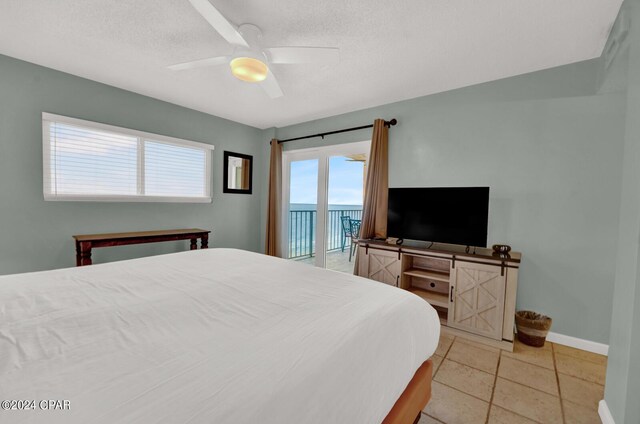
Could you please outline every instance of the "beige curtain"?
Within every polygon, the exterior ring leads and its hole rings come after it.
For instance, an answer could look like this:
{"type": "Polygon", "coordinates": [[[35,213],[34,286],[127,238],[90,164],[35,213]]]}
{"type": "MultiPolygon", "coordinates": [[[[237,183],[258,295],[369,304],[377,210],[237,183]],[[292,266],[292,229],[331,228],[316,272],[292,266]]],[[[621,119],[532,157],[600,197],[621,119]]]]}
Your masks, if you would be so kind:
{"type": "MultiPolygon", "coordinates": [[[[387,226],[388,192],[388,130],[383,119],[376,119],[374,122],[368,166],[364,192],[364,196],[362,222],[360,232],[360,238],[366,239],[375,238],[386,238],[387,226]]],[[[356,256],[354,274],[358,274],[358,256],[356,256]]]]}
{"type": "Polygon", "coordinates": [[[362,222],[360,238],[386,238],[387,226],[388,192],[388,130],[383,119],[376,119],[374,123],[367,174],[364,192],[365,194],[364,198],[362,222]]]}
{"type": "Polygon", "coordinates": [[[265,254],[272,256],[279,256],[280,252],[280,232],[281,212],[282,158],[282,147],[277,139],[271,139],[271,145],[268,200],[266,228],[265,249],[265,254]]]}

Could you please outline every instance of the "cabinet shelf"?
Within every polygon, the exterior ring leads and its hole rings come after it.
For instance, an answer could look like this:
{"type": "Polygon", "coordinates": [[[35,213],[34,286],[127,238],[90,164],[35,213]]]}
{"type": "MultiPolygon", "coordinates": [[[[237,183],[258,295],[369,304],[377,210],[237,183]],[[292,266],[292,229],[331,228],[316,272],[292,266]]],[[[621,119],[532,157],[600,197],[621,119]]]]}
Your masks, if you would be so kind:
{"type": "Polygon", "coordinates": [[[450,279],[450,275],[448,273],[438,272],[423,269],[415,268],[411,268],[403,272],[405,273],[403,274],[415,277],[429,279],[433,280],[446,282],[448,283],[450,279]]]}
{"type": "Polygon", "coordinates": [[[449,308],[449,300],[447,295],[445,294],[425,290],[417,288],[410,288],[408,291],[417,295],[422,298],[428,302],[432,305],[437,306],[443,308],[449,308]]]}

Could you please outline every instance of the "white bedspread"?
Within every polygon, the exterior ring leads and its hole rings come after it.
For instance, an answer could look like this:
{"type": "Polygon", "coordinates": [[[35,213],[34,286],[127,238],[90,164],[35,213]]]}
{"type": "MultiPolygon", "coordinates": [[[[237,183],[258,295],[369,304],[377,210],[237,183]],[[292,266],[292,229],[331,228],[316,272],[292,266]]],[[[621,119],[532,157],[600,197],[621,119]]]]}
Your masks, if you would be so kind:
{"type": "Polygon", "coordinates": [[[435,311],[423,300],[403,290],[350,275],[234,249],[208,249],[85,267],[0,277],[0,400],[36,400],[36,411],[0,410],[0,423],[265,423],[380,423],[421,364],[433,354],[439,339],[439,322],[435,311]],[[40,400],[69,400],[70,410],[38,410],[40,400]]]}

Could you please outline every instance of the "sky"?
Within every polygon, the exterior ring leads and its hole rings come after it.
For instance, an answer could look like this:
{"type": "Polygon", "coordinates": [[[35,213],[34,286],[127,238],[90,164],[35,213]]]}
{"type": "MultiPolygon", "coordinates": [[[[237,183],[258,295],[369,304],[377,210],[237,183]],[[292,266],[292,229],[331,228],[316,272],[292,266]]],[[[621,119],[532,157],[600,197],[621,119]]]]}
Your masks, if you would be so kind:
{"type": "MultiPolygon", "coordinates": [[[[363,173],[363,163],[351,161],[347,157],[337,156],[329,158],[329,205],[362,205],[363,173]]],[[[317,203],[318,160],[312,160],[296,161],[291,163],[290,192],[290,203],[298,203],[313,204],[317,203]]]]}

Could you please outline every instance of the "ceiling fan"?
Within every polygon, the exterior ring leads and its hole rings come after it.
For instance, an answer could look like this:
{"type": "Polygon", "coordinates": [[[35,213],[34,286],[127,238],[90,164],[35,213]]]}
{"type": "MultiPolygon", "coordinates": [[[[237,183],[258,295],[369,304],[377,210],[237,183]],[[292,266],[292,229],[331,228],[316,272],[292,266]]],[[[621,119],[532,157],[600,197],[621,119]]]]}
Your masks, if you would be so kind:
{"type": "Polygon", "coordinates": [[[250,24],[244,24],[237,27],[231,23],[207,0],[189,0],[193,6],[225,40],[234,46],[233,55],[208,58],[172,65],[167,68],[176,71],[185,70],[203,67],[229,64],[233,75],[240,80],[252,83],[258,83],[270,98],[277,98],[283,96],[283,92],[269,65],[276,64],[300,64],[305,63],[326,64],[337,63],[339,59],[339,48],[329,47],[262,47],[260,43],[261,31],[257,26],[250,24]]]}

